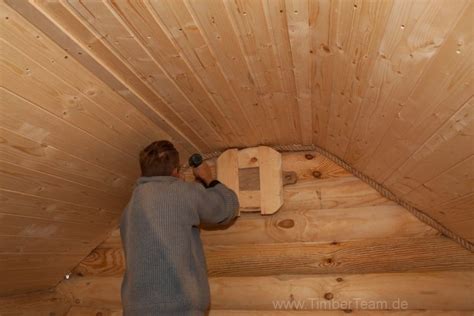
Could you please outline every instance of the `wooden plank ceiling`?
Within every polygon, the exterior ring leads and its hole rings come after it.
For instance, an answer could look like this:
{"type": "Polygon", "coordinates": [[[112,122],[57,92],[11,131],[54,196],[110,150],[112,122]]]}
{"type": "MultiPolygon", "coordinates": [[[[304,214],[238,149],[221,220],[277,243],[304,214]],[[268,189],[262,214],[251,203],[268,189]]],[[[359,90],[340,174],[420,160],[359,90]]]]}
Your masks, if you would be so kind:
{"type": "Polygon", "coordinates": [[[138,174],[137,153],[146,144],[157,139],[170,139],[176,143],[185,160],[191,152],[203,152],[262,144],[315,144],[337,155],[466,239],[474,242],[474,144],[472,63],[474,3],[468,0],[355,0],[224,0],[88,1],[82,0],[34,1],[0,0],[1,38],[0,169],[0,268],[2,275],[0,294],[9,294],[53,286],[67,270],[89,253],[115,225],[138,174]]]}

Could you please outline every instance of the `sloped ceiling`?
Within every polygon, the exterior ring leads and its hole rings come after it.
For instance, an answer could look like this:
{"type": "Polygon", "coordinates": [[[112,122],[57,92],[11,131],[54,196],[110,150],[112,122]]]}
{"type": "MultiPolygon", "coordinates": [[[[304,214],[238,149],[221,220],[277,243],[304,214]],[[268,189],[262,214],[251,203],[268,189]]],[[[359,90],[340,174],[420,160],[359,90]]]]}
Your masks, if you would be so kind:
{"type": "Polygon", "coordinates": [[[474,242],[474,209],[474,111],[472,98],[473,2],[468,0],[384,1],[275,0],[219,1],[188,0],[136,1],[26,1],[6,0],[1,5],[1,138],[0,259],[2,278],[0,294],[13,294],[52,286],[99,243],[116,224],[138,172],[137,152],[152,140],[168,138],[177,144],[184,158],[192,152],[208,152],[235,146],[251,146],[259,144],[315,144],[342,158],[354,167],[376,180],[462,237],[474,242]]]}

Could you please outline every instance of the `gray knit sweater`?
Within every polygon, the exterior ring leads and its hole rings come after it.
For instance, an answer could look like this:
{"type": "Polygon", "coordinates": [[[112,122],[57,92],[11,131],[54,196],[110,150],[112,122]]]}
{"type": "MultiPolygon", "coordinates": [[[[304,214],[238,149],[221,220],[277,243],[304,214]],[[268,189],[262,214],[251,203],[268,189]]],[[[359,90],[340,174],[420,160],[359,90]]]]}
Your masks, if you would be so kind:
{"type": "Polygon", "coordinates": [[[206,264],[201,241],[199,227],[200,223],[224,224],[229,222],[236,216],[239,204],[235,193],[222,184],[206,189],[201,184],[185,182],[175,177],[159,176],[155,177],[140,177],[131,198],[122,216],[120,228],[126,261],[126,269],[122,285],[122,299],[124,316],[138,315],[142,316],[153,315],[203,315],[209,306],[210,298],[206,264]]]}

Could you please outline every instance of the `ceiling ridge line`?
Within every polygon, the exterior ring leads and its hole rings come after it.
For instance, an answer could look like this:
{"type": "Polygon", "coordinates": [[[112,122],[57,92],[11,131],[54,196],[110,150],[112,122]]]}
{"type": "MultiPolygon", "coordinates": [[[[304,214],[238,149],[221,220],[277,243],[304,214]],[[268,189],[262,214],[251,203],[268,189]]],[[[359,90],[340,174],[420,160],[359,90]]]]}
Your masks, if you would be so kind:
{"type": "MultiPolygon", "coordinates": [[[[474,244],[462,237],[458,235],[442,224],[438,221],[393,193],[386,187],[363,173],[332,153],[316,145],[291,144],[289,145],[270,145],[273,149],[282,152],[315,151],[327,158],[355,176],[373,188],[384,197],[395,202],[409,211],[413,215],[422,222],[432,227],[459,244],[463,247],[472,252],[474,252],[474,244]]],[[[223,151],[213,151],[215,152],[204,153],[203,156],[206,159],[217,158],[223,151]]]]}

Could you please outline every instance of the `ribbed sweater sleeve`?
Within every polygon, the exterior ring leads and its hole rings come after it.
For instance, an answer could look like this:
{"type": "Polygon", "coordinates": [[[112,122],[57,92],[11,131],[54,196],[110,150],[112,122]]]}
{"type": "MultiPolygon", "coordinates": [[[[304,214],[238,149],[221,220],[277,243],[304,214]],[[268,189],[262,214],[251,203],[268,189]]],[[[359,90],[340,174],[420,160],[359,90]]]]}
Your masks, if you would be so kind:
{"type": "Polygon", "coordinates": [[[238,199],[235,193],[223,184],[219,183],[215,187],[200,190],[201,194],[197,198],[197,210],[202,224],[227,224],[237,215],[239,207],[238,199]]]}

